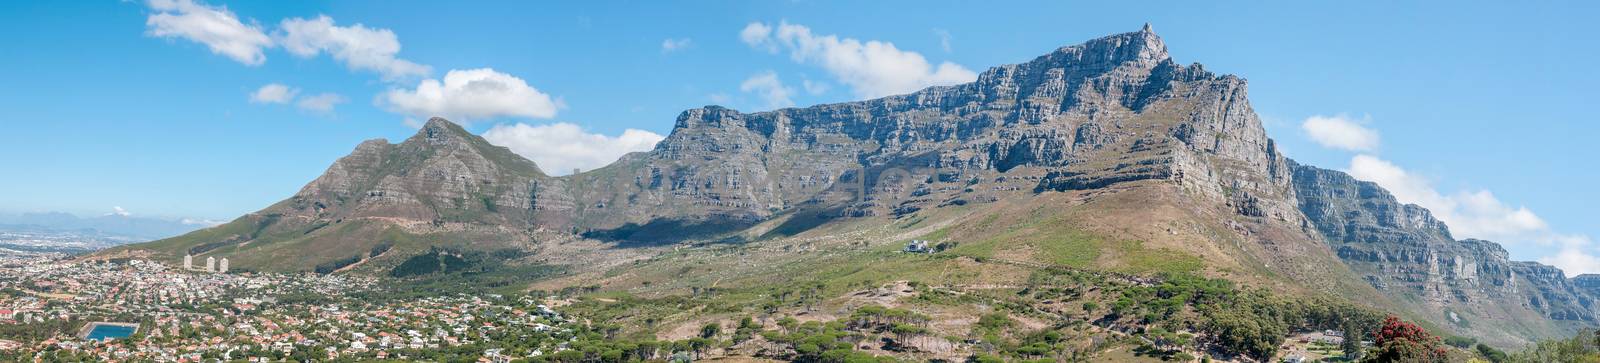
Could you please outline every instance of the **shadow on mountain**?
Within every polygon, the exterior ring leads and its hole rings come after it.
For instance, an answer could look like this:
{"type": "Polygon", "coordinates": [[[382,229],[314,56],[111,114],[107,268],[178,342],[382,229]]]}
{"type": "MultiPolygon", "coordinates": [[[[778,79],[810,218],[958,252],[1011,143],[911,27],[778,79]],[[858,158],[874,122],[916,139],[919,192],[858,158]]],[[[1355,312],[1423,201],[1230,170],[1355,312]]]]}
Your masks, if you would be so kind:
{"type": "Polygon", "coordinates": [[[845,208],[841,207],[831,207],[829,208],[808,208],[797,211],[789,218],[760,237],[763,239],[777,237],[786,237],[795,235],[817,227],[840,218],[845,208]]]}
{"type": "Polygon", "coordinates": [[[758,221],[730,218],[718,218],[709,220],[657,219],[643,225],[631,223],[612,229],[598,229],[583,233],[582,237],[617,243],[617,247],[628,248],[661,246],[691,240],[705,240],[709,243],[745,243],[744,238],[737,236],[724,236],[730,233],[746,229],[755,225],[758,221]]]}

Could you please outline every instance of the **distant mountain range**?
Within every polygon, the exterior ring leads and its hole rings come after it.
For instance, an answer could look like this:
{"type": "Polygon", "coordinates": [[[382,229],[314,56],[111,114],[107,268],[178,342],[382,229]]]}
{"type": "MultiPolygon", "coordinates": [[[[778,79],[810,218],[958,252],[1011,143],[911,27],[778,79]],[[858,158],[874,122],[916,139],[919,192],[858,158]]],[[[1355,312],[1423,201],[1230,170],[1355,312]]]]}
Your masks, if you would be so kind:
{"type": "MultiPolygon", "coordinates": [[[[1138,274],[1190,273],[1239,281],[1292,295],[1330,293],[1360,304],[1428,321],[1445,330],[1507,347],[1596,325],[1599,295],[1547,265],[1514,261],[1494,242],[1453,239],[1445,225],[1419,206],[1399,204],[1384,189],[1338,172],[1295,163],[1282,155],[1249,104],[1245,79],[1172,61],[1161,38],[1148,28],[1061,48],[1027,62],[990,68],[974,82],[870,100],[750,113],[712,106],[683,111],[670,135],[649,152],[629,154],[605,168],[562,177],[547,176],[537,165],[442,118],[433,118],[402,143],[366,140],[289,198],[223,225],[117,251],[176,261],[186,254],[227,257],[244,269],[385,274],[415,256],[440,256],[439,249],[518,252],[495,255],[518,261],[569,266],[575,272],[559,280],[538,282],[546,287],[594,286],[637,291],[687,290],[704,274],[725,274],[706,285],[728,287],[741,276],[765,276],[778,285],[825,269],[823,264],[769,277],[766,268],[819,258],[805,253],[827,246],[890,246],[914,238],[952,245],[951,253],[974,258],[1138,274]],[[658,269],[679,247],[739,243],[753,247],[717,268],[694,269],[722,258],[658,269]]],[[[168,223],[169,229],[140,230],[150,235],[183,230],[168,223]]],[[[985,284],[1015,283],[996,276],[985,284]]]]}
{"type": "Polygon", "coordinates": [[[0,231],[31,232],[68,232],[92,236],[120,238],[130,241],[147,241],[175,236],[216,224],[207,221],[175,220],[111,214],[93,217],[82,217],[72,214],[60,212],[35,212],[37,213],[0,214],[0,231]]]}

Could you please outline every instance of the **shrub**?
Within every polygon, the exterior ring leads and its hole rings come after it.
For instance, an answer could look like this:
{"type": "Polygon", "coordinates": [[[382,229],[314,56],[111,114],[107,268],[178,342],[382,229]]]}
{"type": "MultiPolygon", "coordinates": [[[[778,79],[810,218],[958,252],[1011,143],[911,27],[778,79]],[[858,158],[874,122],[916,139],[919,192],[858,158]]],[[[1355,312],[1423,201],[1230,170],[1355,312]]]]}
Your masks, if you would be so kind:
{"type": "Polygon", "coordinates": [[[1404,321],[1394,316],[1389,316],[1384,321],[1376,336],[1374,351],[1363,362],[1447,362],[1446,352],[1440,344],[1440,339],[1414,324],[1404,321]]]}

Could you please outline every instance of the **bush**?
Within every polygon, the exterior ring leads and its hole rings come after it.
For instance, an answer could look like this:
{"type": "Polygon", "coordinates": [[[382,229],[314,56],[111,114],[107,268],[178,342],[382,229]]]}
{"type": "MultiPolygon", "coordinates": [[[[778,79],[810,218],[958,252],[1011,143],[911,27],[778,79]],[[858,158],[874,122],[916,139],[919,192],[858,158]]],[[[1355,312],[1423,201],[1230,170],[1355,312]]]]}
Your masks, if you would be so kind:
{"type": "Polygon", "coordinates": [[[319,264],[314,268],[314,272],[318,274],[328,274],[360,261],[362,259],[358,254],[347,258],[326,262],[319,264]]]}
{"type": "Polygon", "coordinates": [[[393,242],[385,241],[373,246],[369,252],[369,257],[376,257],[390,250],[393,246],[393,242]]]}
{"type": "Polygon", "coordinates": [[[700,336],[704,338],[711,338],[715,336],[720,333],[721,328],[720,324],[716,323],[708,323],[701,328],[700,336]]]}
{"type": "Polygon", "coordinates": [[[1476,349],[1479,355],[1493,363],[1500,363],[1509,361],[1509,357],[1507,353],[1481,343],[1476,345],[1476,349]]]}
{"type": "Polygon", "coordinates": [[[1394,316],[1389,316],[1384,321],[1376,337],[1374,350],[1363,362],[1446,362],[1448,358],[1444,349],[1440,344],[1440,339],[1432,335],[1416,325],[1406,322],[1394,316]]]}
{"type": "Polygon", "coordinates": [[[435,247],[428,252],[408,259],[390,271],[390,276],[400,278],[427,275],[437,273],[448,273],[462,271],[473,266],[482,264],[482,256],[471,256],[462,253],[445,250],[435,247]],[[472,257],[471,261],[467,257],[472,257]]]}
{"type": "Polygon", "coordinates": [[[1534,345],[1505,359],[1504,361],[1517,362],[1593,362],[1600,357],[1600,332],[1587,328],[1581,330],[1571,338],[1540,341],[1534,345]]]}
{"type": "Polygon", "coordinates": [[[1478,343],[1475,338],[1456,336],[1449,336],[1444,339],[1444,343],[1451,346],[1463,349],[1469,349],[1478,343]]]}

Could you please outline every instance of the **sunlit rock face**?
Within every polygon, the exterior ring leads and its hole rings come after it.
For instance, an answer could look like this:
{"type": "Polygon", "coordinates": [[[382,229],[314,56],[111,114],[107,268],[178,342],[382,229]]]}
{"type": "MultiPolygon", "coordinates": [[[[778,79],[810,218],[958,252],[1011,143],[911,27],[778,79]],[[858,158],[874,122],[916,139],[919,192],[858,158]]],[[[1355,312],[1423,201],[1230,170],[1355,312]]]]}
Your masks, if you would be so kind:
{"type": "Polygon", "coordinates": [[[1342,172],[1291,163],[1301,210],[1326,241],[1349,266],[1380,290],[1403,299],[1414,297],[1433,309],[1454,312],[1469,319],[1492,319],[1511,318],[1509,312],[1562,322],[1568,327],[1589,325],[1595,323],[1594,289],[1584,289],[1585,284],[1599,286],[1594,278],[1568,280],[1558,268],[1531,262],[1511,261],[1507,252],[1497,243],[1474,239],[1455,240],[1446,225],[1433,217],[1429,211],[1417,205],[1399,203],[1392,195],[1374,183],[1357,180],[1342,172]]]}

